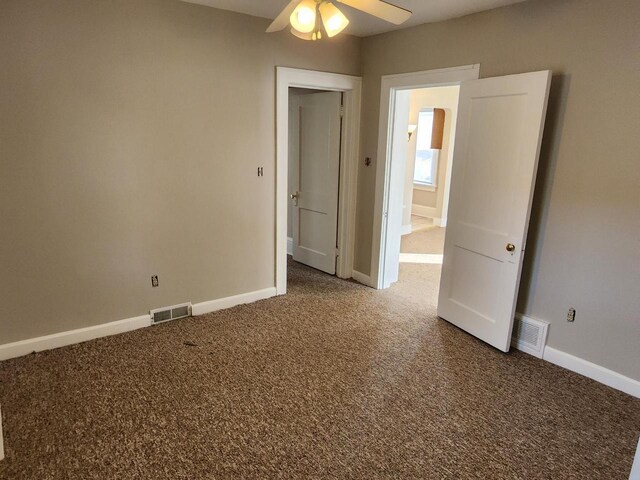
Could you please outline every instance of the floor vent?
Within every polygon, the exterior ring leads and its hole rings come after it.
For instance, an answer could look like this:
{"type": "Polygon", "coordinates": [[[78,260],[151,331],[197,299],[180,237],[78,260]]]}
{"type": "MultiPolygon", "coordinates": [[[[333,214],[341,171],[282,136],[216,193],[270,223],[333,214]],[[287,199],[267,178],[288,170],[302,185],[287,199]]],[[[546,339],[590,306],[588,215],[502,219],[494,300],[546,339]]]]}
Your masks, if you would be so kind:
{"type": "Polygon", "coordinates": [[[547,337],[547,333],[549,324],[546,322],[531,318],[523,315],[517,314],[515,319],[512,338],[512,346],[520,350],[542,359],[547,337]]]}
{"type": "Polygon", "coordinates": [[[191,315],[192,305],[191,303],[186,303],[184,304],[176,305],[153,310],[150,311],[151,318],[152,320],[152,324],[156,324],[161,323],[168,321],[177,319],[187,317],[191,315]]]}

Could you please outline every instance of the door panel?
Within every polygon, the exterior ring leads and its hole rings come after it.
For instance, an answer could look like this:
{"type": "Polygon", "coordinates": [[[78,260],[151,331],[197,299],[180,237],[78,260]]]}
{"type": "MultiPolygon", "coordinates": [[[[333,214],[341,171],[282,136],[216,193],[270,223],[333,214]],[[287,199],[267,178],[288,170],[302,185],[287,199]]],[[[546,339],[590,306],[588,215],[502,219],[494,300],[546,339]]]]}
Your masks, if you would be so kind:
{"type": "Polygon", "coordinates": [[[391,135],[391,157],[389,179],[389,196],[388,211],[384,214],[387,218],[387,231],[394,233],[386,235],[386,241],[383,247],[385,251],[383,268],[384,288],[388,288],[393,283],[397,282],[399,277],[399,268],[402,224],[404,213],[404,190],[406,182],[406,170],[408,145],[407,134],[409,119],[411,93],[408,89],[404,91],[397,91],[395,95],[393,125],[391,135]]]}
{"type": "Polygon", "coordinates": [[[340,112],[342,99],[342,94],[338,92],[325,92],[297,96],[296,100],[299,113],[299,157],[297,162],[293,162],[295,171],[293,184],[290,188],[293,195],[293,256],[294,260],[335,275],[336,261],[337,217],[341,130],[340,112]]]}
{"type": "Polygon", "coordinates": [[[501,350],[509,349],[527,231],[551,76],[551,71],[540,72],[470,81],[461,85],[447,231],[438,307],[438,315],[501,350]]]}

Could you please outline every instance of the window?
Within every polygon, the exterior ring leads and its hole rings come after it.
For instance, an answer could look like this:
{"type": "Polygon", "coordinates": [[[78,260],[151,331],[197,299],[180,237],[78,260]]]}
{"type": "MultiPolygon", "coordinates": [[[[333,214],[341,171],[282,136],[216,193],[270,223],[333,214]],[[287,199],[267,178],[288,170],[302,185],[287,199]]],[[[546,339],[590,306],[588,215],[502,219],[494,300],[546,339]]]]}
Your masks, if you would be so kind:
{"type": "Polygon", "coordinates": [[[419,112],[417,132],[415,168],[414,173],[414,183],[421,186],[434,187],[436,186],[438,156],[438,151],[431,148],[434,114],[433,109],[419,112]]]}

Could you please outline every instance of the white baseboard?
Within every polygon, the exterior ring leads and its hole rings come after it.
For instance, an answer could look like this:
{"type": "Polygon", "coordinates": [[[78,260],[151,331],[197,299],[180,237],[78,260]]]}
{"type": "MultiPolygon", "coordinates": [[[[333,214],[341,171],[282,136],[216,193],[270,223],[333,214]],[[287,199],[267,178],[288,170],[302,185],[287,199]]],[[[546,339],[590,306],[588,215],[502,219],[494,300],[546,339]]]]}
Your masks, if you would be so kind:
{"type": "Polygon", "coordinates": [[[437,218],[437,208],[416,204],[412,204],[411,211],[412,215],[429,218],[437,218]]]}
{"type": "Polygon", "coordinates": [[[242,304],[251,303],[260,300],[270,298],[276,295],[276,288],[274,287],[264,289],[255,291],[205,302],[192,305],[192,314],[195,316],[229,308],[242,304]]]}
{"type": "Polygon", "coordinates": [[[547,346],[544,351],[543,359],[547,361],[597,381],[613,388],[624,392],[637,398],[640,398],[640,381],[635,380],[601,366],[559,350],[547,346]]]}
{"type": "Polygon", "coordinates": [[[547,332],[550,327],[549,323],[526,316],[520,313],[516,313],[516,319],[534,325],[540,329],[535,344],[516,338],[515,326],[511,346],[519,350],[602,383],[613,388],[629,394],[640,399],[640,381],[635,380],[601,366],[546,345],[547,332]]]}
{"type": "Polygon", "coordinates": [[[122,333],[150,326],[151,322],[150,315],[146,315],[122,320],[53,334],[2,345],[0,345],[0,361],[23,356],[34,352],[38,352],[57,348],[87,341],[98,338],[122,333]]]}
{"type": "MultiPolygon", "coordinates": [[[[151,315],[144,315],[137,317],[108,323],[25,340],[3,345],[0,345],[0,361],[23,356],[31,353],[58,348],[98,338],[140,329],[151,325],[151,315]]],[[[275,287],[192,305],[192,315],[198,315],[268,298],[276,295],[275,287]]],[[[2,415],[0,410],[0,460],[4,459],[4,451],[2,425],[2,415]]]]}
{"type": "Polygon", "coordinates": [[[287,240],[287,255],[293,255],[293,239],[292,237],[288,237],[287,240]]]}
{"type": "MultiPolygon", "coordinates": [[[[146,327],[151,326],[151,315],[146,315],[79,329],[67,331],[6,344],[0,346],[0,361],[6,360],[38,352],[62,347],[83,342],[94,339],[127,332],[146,327]]],[[[265,289],[197,304],[192,305],[192,315],[199,315],[235,306],[240,304],[249,303],[275,296],[276,292],[275,287],[265,289]]]]}
{"type": "Polygon", "coordinates": [[[352,278],[359,283],[373,288],[371,283],[371,277],[360,272],[355,270],[353,270],[351,279],[352,278]]]}

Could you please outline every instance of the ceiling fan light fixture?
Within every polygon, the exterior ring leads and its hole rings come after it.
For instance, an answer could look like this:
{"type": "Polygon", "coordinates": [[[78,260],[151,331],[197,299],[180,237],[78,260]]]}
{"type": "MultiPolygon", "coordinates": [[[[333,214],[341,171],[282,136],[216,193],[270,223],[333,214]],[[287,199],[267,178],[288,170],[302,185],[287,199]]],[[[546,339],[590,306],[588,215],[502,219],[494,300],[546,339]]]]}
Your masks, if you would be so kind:
{"type": "Polygon", "coordinates": [[[336,36],[346,28],[349,23],[348,19],[333,3],[326,1],[319,6],[319,9],[323,24],[327,34],[330,38],[336,36]]]}
{"type": "Polygon", "coordinates": [[[305,33],[297,31],[295,28],[291,28],[290,32],[295,36],[303,40],[309,41],[313,40],[312,35],[312,33],[305,33]]]}
{"type": "Polygon", "coordinates": [[[335,6],[334,1],[386,21],[399,25],[409,19],[411,15],[410,11],[392,4],[385,0],[289,0],[289,2],[268,27],[266,33],[278,32],[292,25],[294,31],[303,34],[308,34],[312,38],[314,32],[317,40],[323,37],[322,29],[324,29],[328,37],[334,37],[344,30],[349,24],[349,19],[335,6]]]}
{"type": "Polygon", "coordinates": [[[314,0],[303,0],[294,10],[290,17],[290,22],[293,28],[299,32],[304,33],[311,33],[314,29],[316,25],[316,4],[314,0]]]}

